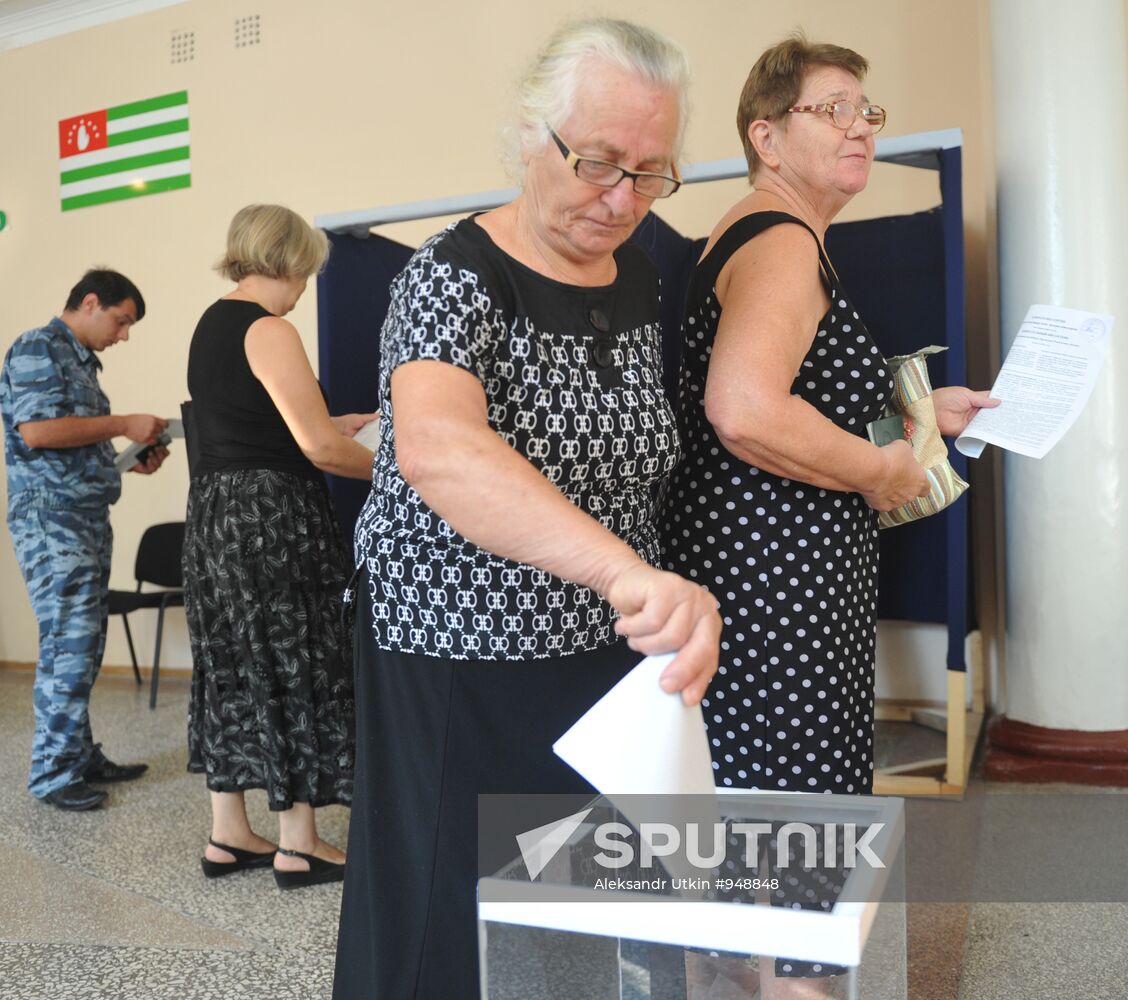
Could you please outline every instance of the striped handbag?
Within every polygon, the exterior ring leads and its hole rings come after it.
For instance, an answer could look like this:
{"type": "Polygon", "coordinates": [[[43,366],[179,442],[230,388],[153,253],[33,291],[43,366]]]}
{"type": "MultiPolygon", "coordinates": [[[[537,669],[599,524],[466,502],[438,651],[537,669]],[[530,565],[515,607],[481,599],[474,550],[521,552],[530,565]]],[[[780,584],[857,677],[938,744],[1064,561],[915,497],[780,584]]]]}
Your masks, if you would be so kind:
{"type": "Polygon", "coordinates": [[[923,467],[930,483],[930,492],[896,509],[879,513],[879,527],[889,528],[938,513],[952,503],[968,489],[968,484],[957,474],[948,461],[947,447],[938,428],[926,360],[927,356],[948,349],[943,347],[930,346],[913,353],[888,359],[887,364],[893,375],[894,393],[887,407],[887,416],[900,415],[913,421],[914,429],[910,442],[917,460],[923,467]]]}

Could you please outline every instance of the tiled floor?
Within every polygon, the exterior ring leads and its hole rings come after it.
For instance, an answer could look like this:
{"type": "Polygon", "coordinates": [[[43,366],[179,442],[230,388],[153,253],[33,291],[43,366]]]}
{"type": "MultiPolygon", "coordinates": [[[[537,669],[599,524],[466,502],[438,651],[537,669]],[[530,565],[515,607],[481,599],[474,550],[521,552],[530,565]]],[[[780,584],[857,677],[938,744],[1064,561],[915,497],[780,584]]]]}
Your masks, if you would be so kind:
{"type": "MultiPolygon", "coordinates": [[[[310,1000],[329,996],[340,899],[340,885],[279,892],[269,870],[239,873],[213,882],[203,879],[198,862],[208,831],[208,810],[203,778],[185,773],[187,686],[164,678],[157,710],[149,712],[146,693],[125,679],[104,676],[95,687],[91,710],[96,736],[115,762],[148,761],[151,771],[138,781],[112,786],[106,806],[86,813],[66,813],[38,802],[24,790],[31,731],[31,673],[0,670],[0,997],[4,1000],[220,1000],[310,1000]]],[[[333,806],[319,813],[323,838],[344,845],[349,811],[333,806]]],[[[248,793],[248,807],[257,830],[272,838],[277,832],[261,794],[248,793]]]]}
{"type": "MultiPolygon", "coordinates": [[[[114,761],[146,760],[152,769],[142,780],[113,787],[106,807],[83,814],[65,813],[35,801],[24,789],[32,723],[31,672],[0,670],[0,1000],[328,1000],[341,886],[279,893],[268,871],[246,872],[212,882],[201,877],[198,860],[207,834],[207,799],[202,778],[185,773],[186,683],[163,678],[157,711],[147,708],[147,693],[126,677],[102,677],[94,689],[93,716],[96,736],[114,761]]],[[[909,1000],[1120,1000],[1128,994],[1128,906],[1121,902],[983,902],[970,905],[948,897],[946,901],[909,903],[909,1000]]],[[[985,786],[978,780],[972,790],[990,798],[992,834],[1034,879],[1051,864],[1088,881],[1085,893],[1114,882],[1106,898],[1128,899],[1128,794],[1062,787],[985,786]],[[1069,843],[1071,858],[1046,853],[1043,830],[1063,817],[1078,828],[1069,843]],[[1087,860],[1102,854],[1113,859],[1099,870],[1087,860]]],[[[883,762],[940,755],[943,737],[927,730],[881,726],[878,757],[883,762]]],[[[349,811],[335,807],[322,811],[320,825],[324,838],[345,845],[349,811]]],[[[970,803],[940,803],[942,824],[957,820],[940,839],[958,839],[961,822],[974,814],[970,803]]],[[[254,825],[268,837],[277,834],[261,794],[249,793],[248,802],[254,825]]],[[[706,992],[710,1000],[752,996],[719,976],[706,992]]],[[[934,848],[916,842],[910,810],[910,869],[934,848]]]]}

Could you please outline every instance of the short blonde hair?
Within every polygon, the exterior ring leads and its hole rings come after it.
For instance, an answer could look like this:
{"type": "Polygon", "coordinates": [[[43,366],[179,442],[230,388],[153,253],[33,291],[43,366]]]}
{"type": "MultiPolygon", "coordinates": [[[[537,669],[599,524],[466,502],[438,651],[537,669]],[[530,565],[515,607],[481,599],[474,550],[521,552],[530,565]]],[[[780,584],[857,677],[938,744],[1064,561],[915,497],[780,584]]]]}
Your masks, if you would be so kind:
{"type": "Polygon", "coordinates": [[[551,36],[526,71],[517,88],[518,115],[515,148],[508,153],[515,162],[521,153],[533,154],[549,140],[547,127],[557,128],[569,117],[582,75],[592,61],[602,60],[626,71],[648,86],[673,91],[678,99],[678,124],[673,155],[675,161],[679,158],[689,110],[688,88],[690,75],[688,57],[676,43],[655,31],[627,21],[605,18],[593,18],[564,24],[551,36]]]}
{"type": "Polygon", "coordinates": [[[244,207],[236,213],[228,229],[226,254],[214,267],[222,276],[237,282],[246,276],[257,275],[270,278],[307,278],[321,270],[328,259],[329,245],[326,234],[305,222],[298,214],[283,206],[254,204],[244,207]]]}
{"type": "Polygon", "coordinates": [[[797,102],[807,75],[813,70],[827,67],[840,68],[854,76],[859,82],[863,81],[868,70],[868,61],[851,49],[831,44],[809,42],[803,31],[797,31],[785,40],[765,50],[750,71],[739,98],[736,122],[748,164],[748,179],[754,180],[760,161],[748,133],[750,123],[760,120],[770,121],[781,118],[797,102]]]}

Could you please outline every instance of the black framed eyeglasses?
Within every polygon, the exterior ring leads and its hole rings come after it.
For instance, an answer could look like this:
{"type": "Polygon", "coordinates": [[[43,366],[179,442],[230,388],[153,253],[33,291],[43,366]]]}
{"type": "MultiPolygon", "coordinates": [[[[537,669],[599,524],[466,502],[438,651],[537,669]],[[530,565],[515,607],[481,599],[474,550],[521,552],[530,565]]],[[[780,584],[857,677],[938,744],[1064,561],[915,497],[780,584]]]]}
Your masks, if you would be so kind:
{"type": "Polygon", "coordinates": [[[834,126],[842,130],[848,130],[860,115],[871,128],[873,133],[879,132],[886,124],[886,110],[880,106],[868,104],[859,108],[851,101],[842,100],[837,102],[792,107],[788,109],[788,113],[825,113],[829,115],[834,126]]]}
{"type": "Polygon", "coordinates": [[[677,191],[683,181],[677,175],[676,165],[671,166],[676,176],[672,177],[652,172],[628,170],[606,161],[577,155],[557,134],[552,128],[546,125],[548,131],[567,163],[581,180],[600,187],[612,188],[618,185],[625,176],[632,179],[633,189],[636,193],[648,198],[666,198],[677,191]]]}

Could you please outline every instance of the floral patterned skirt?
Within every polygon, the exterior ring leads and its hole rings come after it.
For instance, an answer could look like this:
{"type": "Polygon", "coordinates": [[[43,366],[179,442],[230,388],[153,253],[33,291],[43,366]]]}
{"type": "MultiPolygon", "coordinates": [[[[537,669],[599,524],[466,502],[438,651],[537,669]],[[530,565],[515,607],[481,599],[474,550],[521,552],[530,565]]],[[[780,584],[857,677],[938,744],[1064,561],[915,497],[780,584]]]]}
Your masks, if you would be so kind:
{"type": "Polygon", "coordinates": [[[314,806],[351,803],[355,746],[351,632],[342,620],[342,596],[350,567],[324,481],[271,470],[254,469],[210,473],[193,478],[189,494],[183,563],[185,604],[193,658],[193,675],[188,723],[189,771],[206,774],[208,790],[222,792],[266,789],[270,810],[286,810],[298,801],[314,806]]]}

